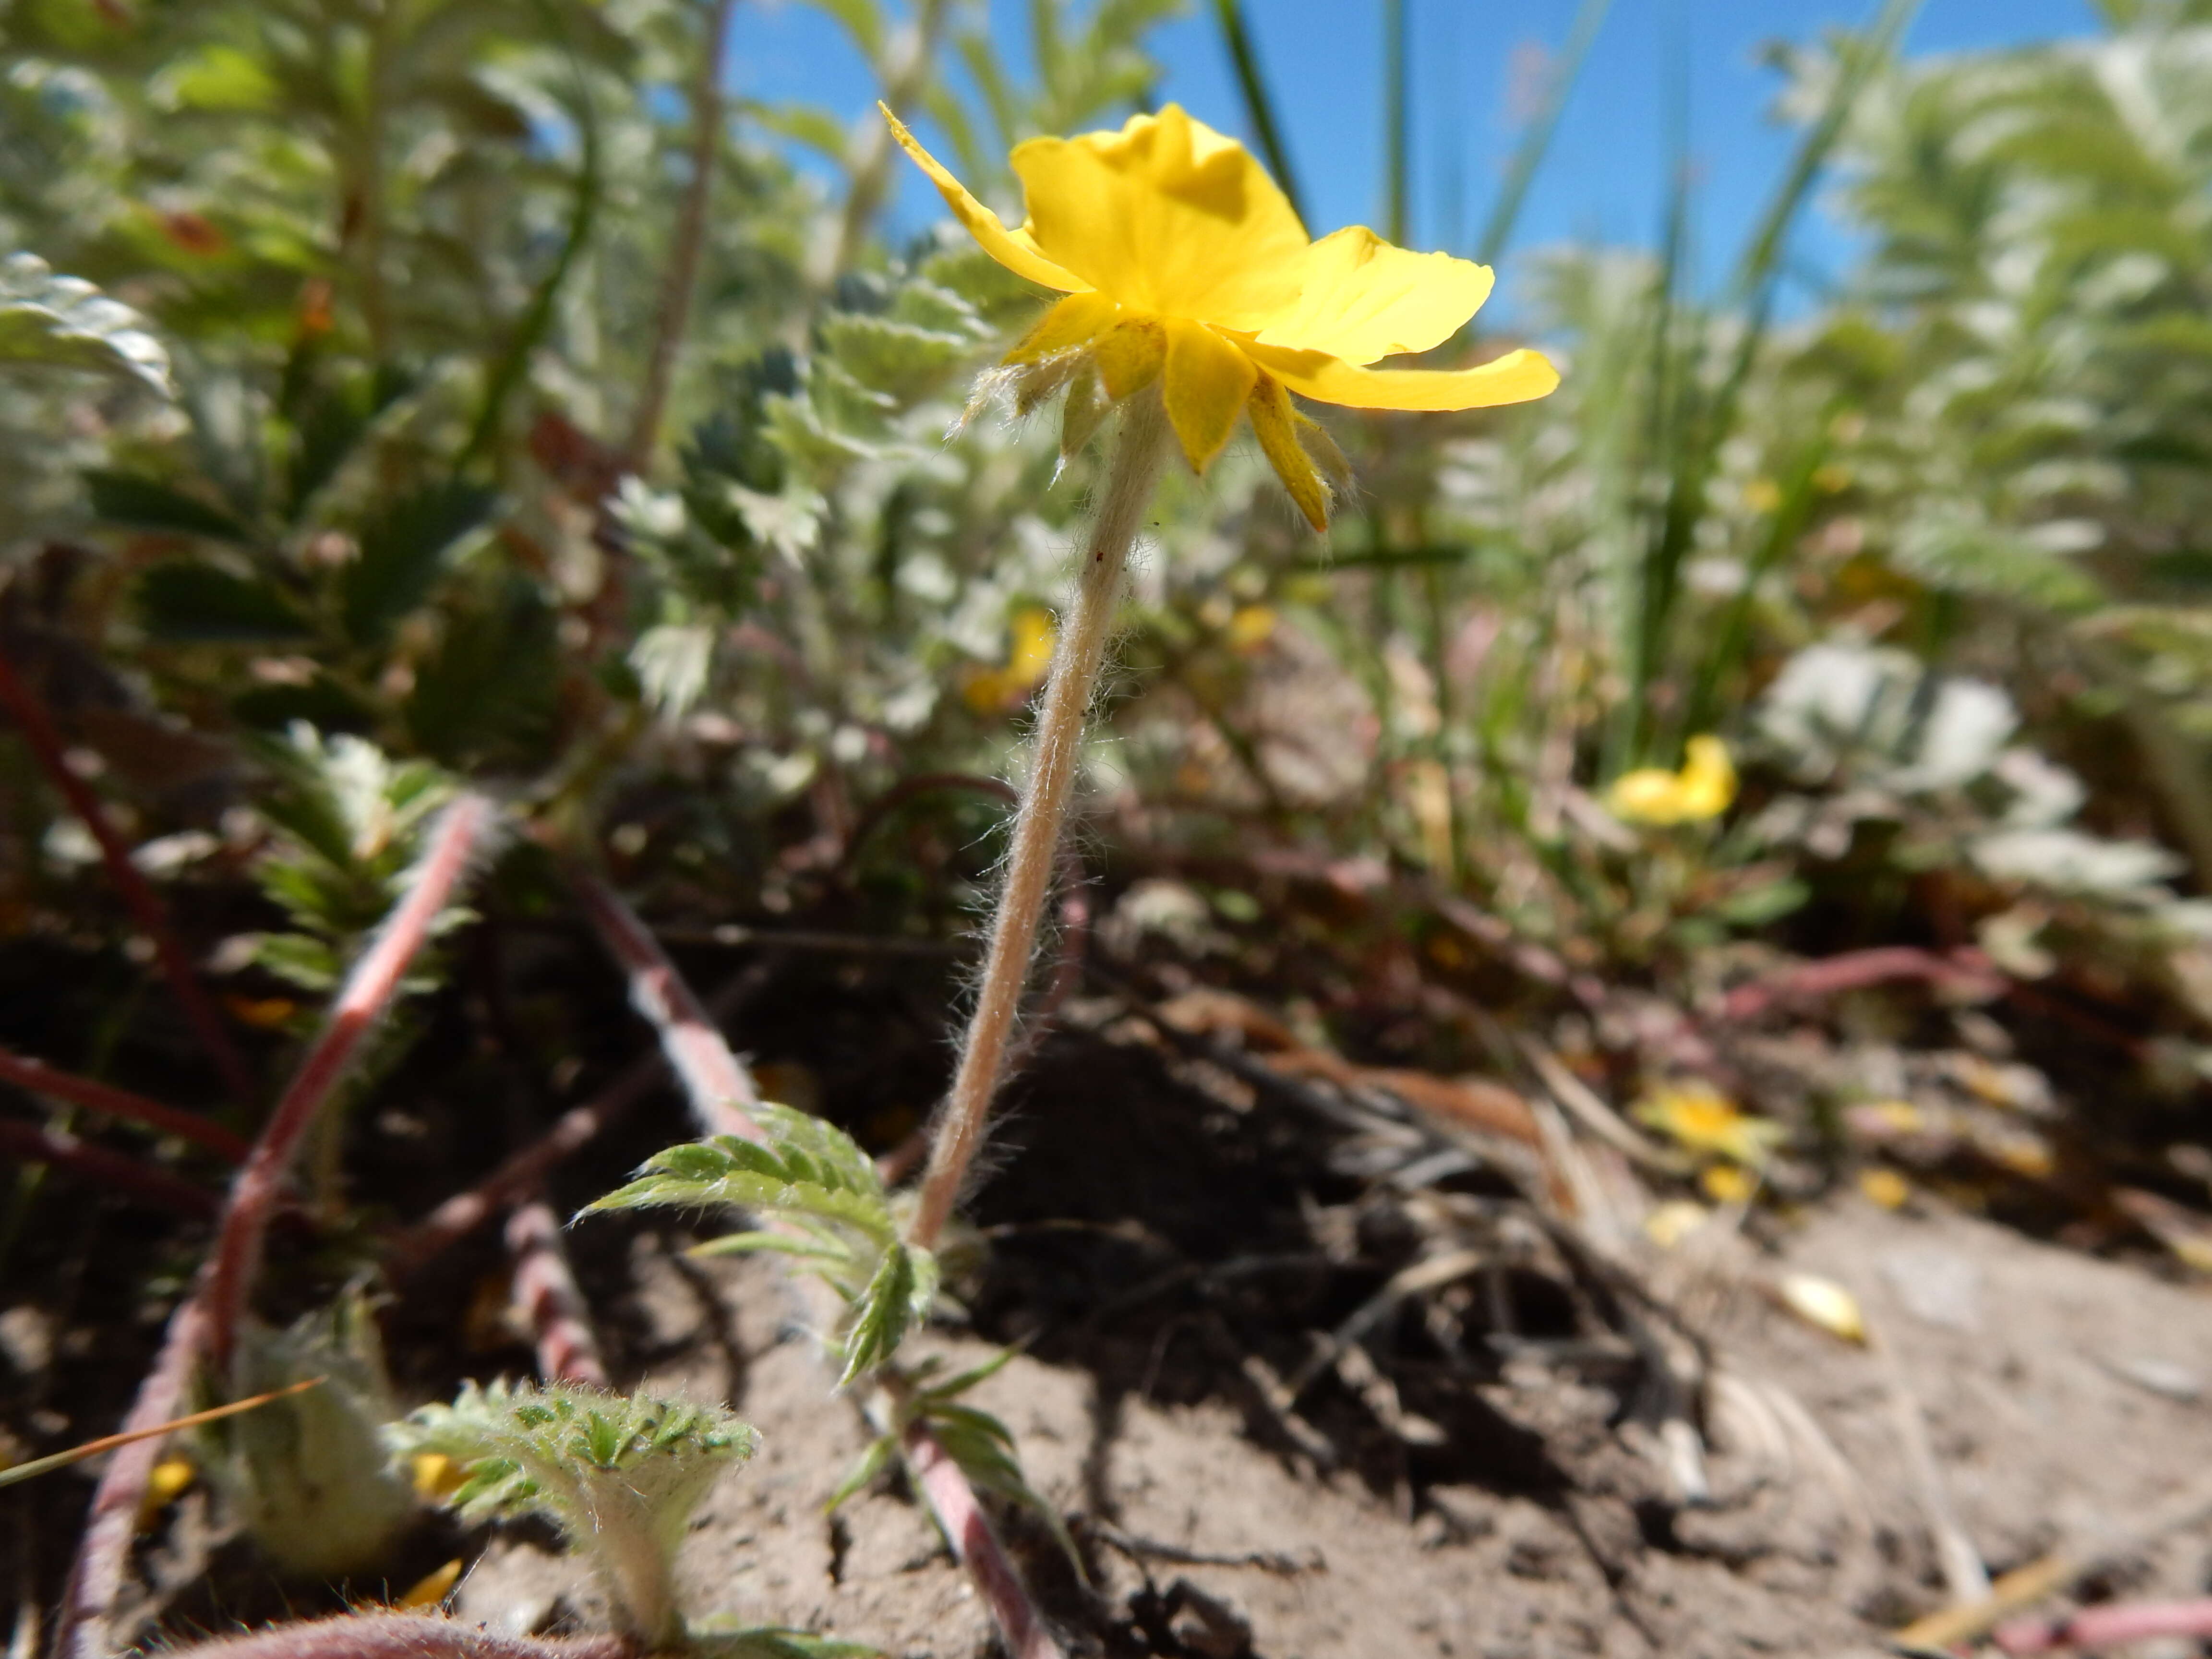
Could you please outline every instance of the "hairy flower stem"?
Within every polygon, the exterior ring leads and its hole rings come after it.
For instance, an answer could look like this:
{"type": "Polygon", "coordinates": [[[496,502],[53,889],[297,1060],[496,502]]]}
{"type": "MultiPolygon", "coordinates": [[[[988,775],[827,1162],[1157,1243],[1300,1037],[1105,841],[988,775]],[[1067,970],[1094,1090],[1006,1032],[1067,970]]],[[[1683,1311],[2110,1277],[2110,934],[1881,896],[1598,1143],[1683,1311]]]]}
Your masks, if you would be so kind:
{"type": "Polygon", "coordinates": [[[1079,575],[1076,600],[1062,627],[1036,734],[1034,765],[1015,817],[1010,860],[993,924],[981,988],[946,1107],[935,1133],[910,1237],[916,1245],[932,1248],[949,1218],[982,1136],[988,1113],[1006,1063],[1011,1036],[1032,958],[1071,801],[1084,730],[1105,656],[1130,550],[1167,460],[1172,438],[1158,392],[1146,392],[1125,404],[1118,442],[1079,575]]]}

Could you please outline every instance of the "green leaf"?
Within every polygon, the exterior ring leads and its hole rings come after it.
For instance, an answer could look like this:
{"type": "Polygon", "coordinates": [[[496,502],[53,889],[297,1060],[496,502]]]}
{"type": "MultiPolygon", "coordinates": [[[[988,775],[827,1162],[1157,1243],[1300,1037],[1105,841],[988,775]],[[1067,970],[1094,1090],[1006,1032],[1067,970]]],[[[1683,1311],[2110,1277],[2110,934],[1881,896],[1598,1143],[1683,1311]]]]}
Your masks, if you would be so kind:
{"type": "Polygon", "coordinates": [[[109,470],[94,470],[85,475],[94,514],[107,522],[131,528],[197,536],[235,544],[249,544],[253,539],[250,530],[229,513],[143,475],[109,470]]]}
{"type": "Polygon", "coordinates": [[[129,376],[165,398],[172,394],[167,354],[137,313],[81,279],[53,274],[41,259],[21,252],[0,260],[0,365],[95,370],[129,376]]]}
{"type": "Polygon", "coordinates": [[[874,1481],[890,1465],[898,1451],[897,1437],[885,1434],[872,1441],[824,1504],[825,1510],[835,1510],[874,1481]]]}
{"type": "Polygon", "coordinates": [[[169,562],[150,567],[138,580],[137,599],[142,620],[152,638],[177,641],[272,641],[303,638],[309,631],[304,621],[279,590],[202,562],[169,562]]]}
{"type": "Polygon", "coordinates": [[[426,597],[450,549],[488,519],[498,497],[493,490],[458,479],[428,486],[379,510],[362,529],[359,555],[343,568],[340,583],[343,615],[348,634],[359,643],[374,642],[426,597]]]}
{"type": "Polygon", "coordinates": [[[935,1294],[939,1273],[933,1255],[899,1242],[886,1249],[855,1308],[844,1342],[844,1363],[838,1386],[843,1388],[890,1358],[910,1328],[926,1322],[935,1294]]]}
{"type": "Polygon", "coordinates": [[[724,1631],[715,1628],[711,1622],[687,1628],[685,1647],[697,1659],[879,1659],[878,1649],[787,1627],[759,1627],[724,1631]]]}

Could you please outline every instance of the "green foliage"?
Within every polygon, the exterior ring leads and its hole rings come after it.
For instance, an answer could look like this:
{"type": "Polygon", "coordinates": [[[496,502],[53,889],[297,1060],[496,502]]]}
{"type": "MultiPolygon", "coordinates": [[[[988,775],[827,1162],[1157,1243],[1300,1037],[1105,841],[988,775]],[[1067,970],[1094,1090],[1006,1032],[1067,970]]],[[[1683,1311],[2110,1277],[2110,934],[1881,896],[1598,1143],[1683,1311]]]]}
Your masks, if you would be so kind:
{"type": "Polygon", "coordinates": [[[998,1418],[962,1401],[960,1397],[999,1372],[1017,1352],[1007,1348],[983,1363],[938,1382],[928,1380],[942,1367],[937,1359],[926,1360],[902,1376],[892,1392],[893,1412],[884,1431],[871,1443],[830,1497],[828,1507],[834,1510],[863,1490],[893,1464],[908,1432],[918,1427],[927,1430],[975,1487],[1030,1512],[1047,1528],[1080,1577],[1083,1565],[1057,1510],[1026,1481],[1012,1433],[998,1418]]]}
{"type": "Polygon", "coordinates": [[[789,1255],[834,1289],[848,1310],[842,1335],[842,1388],[886,1364],[908,1331],[926,1322],[938,1291],[939,1271],[934,1255],[902,1241],[874,1162],[843,1131],[810,1114],[769,1103],[750,1109],[766,1133],[762,1143],[726,1136],[668,1149],[648,1161],[634,1181],[588,1206],[592,1210],[662,1207],[742,1209],[764,1224],[702,1245],[702,1254],[772,1253],[789,1255]]]}
{"type": "Polygon", "coordinates": [[[725,1469],[749,1460],[759,1446],[757,1433],[726,1410],[641,1395],[624,1396],[566,1382],[541,1386],[496,1382],[484,1388],[467,1382],[453,1404],[426,1406],[389,1429],[386,1441],[396,1454],[440,1453],[461,1464],[469,1477],[449,1500],[465,1517],[483,1520],[542,1513],[559,1527],[572,1548],[586,1555],[613,1598],[627,1630],[648,1644],[666,1644],[684,1631],[673,1589],[673,1560],[695,1509],[725,1469]]]}
{"type": "MultiPolygon", "coordinates": [[[[354,954],[404,892],[430,818],[453,795],[450,783],[436,768],[422,762],[394,762],[372,744],[345,734],[325,739],[302,724],[283,738],[256,742],[253,751],[272,775],[273,786],[263,798],[262,811],[276,836],[255,865],[255,875],[264,894],[286,911],[291,931],[249,937],[252,961],[305,989],[320,994],[334,988],[354,954]]],[[[436,963],[420,958],[403,988],[418,992],[436,984],[436,963]]],[[[433,933],[444,933],[466,920],[468,912],[456,906],[434,922],[433,933]]]]}
{"type": "Polygon", "coordinates": [[[229,1377],[202,1382],[204,1406],[268,1392],[315,1376],[326,1379],[321,1385],[194,1431],[198,1458],[260,1547],[283,1571],[305,1577],[338,1577],[383,1562],[413,1510],[413,1492],[389,1470],[380,1436],[396,1412],[373,1310],[362,1292],[349,1289],[326,1308],[279,1332],[250,1321],[241,1327],[229,1377]]]}
{"type": "Polygon", "coordinates": [[[0,367],[18,370],[27,368],[91,370],[132,378],[164,398],[171,392],[168,355],[136,313],[80,279],[53,275],[42,260],[29,253],[14,252],[0,260],[0,367]]]}

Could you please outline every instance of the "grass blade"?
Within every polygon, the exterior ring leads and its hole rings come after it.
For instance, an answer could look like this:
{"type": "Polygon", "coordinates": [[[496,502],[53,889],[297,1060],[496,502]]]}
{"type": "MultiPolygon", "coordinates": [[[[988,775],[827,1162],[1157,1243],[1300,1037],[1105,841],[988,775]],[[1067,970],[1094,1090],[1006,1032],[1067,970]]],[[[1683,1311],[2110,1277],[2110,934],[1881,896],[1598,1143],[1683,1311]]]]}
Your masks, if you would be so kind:
{"type": "Polygon", "coordinates": [[[1253,133],[1270,170],[1302,221],[1310,225],[1304,199],[1279,127],[1272,98],[1261,70],[1241,0],[1214,0],[1214,14],[1224,46],[1229,53],[1253,133]]]}
{"type": "Polygon", "coordinates": [[[1509,165],[1500,191],[1474,255],[1478,263],[1493,264],[1509,246],[1531,184],[1550,147],[1566,102],[1610,9],[1611,0],[1582,0],[1558,60],[1547,77],[1539,106],[1528,124],[1509,165]]]}

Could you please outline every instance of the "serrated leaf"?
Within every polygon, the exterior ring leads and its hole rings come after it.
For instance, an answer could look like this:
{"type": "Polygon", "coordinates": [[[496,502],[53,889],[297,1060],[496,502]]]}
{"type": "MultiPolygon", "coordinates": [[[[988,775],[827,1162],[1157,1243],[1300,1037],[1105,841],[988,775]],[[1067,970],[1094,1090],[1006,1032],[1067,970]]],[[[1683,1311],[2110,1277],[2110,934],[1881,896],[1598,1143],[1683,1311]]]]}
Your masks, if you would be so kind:
{"type": "Polygon", "coordinates": [[[910,1328],[926,1319],[936,1285],[936,1266],[931,1255],[898,1242],[885,1249],[873,1275],[855,1305],[844,1344],[844,1362],[838,1385],[844,1388],[890,1358],[910,1328]]]}
{"type": "Polygon", "coordinates": [[[128,375],[165,398],[173,394],[168,356],[137,313],[81,279],[53,274],[41,259],[20,252],[0,261],[0,364],[83,369],[128,375]]]}
{"type": "Polygon", "coordinates": [[[343,571],[339,585],[343,616],[348,635],[362,643],[374,641],[425,598],[453,544],[484,523],[496,501],[495,491],[459,479],[429,485],[376,511],[362,528],[358,555],[343,571]]]}
{"type": "Polygon", "coordinates": [[[310,630],[281,591],[203,562],[172,562],[151,566],[138,580],[137,599],[141,618],[152,638],[176,641],[274,641],[304,638],[310,630]]]}
{"type": "Polygon", "coordinates": [[[142,475],[111,470],[94,470],[84,476],[95,515],[109,523],[136,529],[190,535],[240,544],[252,543],[252,532],[235,517],[216,507],[142,475]]]}

